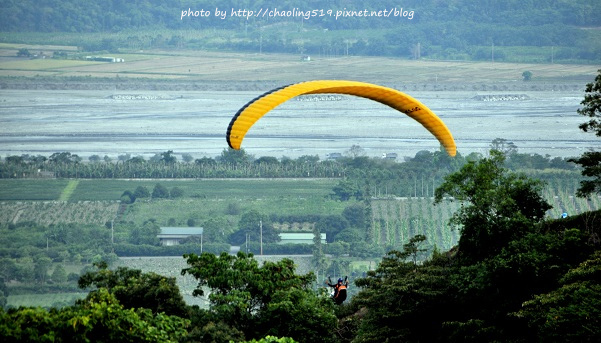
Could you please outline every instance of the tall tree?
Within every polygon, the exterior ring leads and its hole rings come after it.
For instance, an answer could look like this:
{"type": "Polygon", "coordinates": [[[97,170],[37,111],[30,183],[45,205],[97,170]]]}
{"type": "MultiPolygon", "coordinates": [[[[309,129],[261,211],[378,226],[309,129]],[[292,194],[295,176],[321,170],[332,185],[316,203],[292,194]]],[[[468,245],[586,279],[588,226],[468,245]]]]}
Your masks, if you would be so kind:
{"type": "MultiPolygon", "coordinates": [[[[576,111],[581,115],[591,118],[588,122],[582,124],[578,127],[585,132],[594,132],[597,136],[601,137],[601,68],[594,82],[587,84],[585,92],[586,92],[584,99],[581,103],[584,107],[576,111]]],[[[577,194],[584,197],[601,191],[601,151],[589,151],[582,154],[579,158],[572,159],[568,160],[582,166],[582,175],[588,177],[593,178],[581,181],[577,194]]]]}
{"type": "Polygon", "coordinates": [[[326,342],[333,341],[333,333],[337,323],[333,310],[333,304],[327,296],[320,296],[310,288],[315,278],[312,273],[301,275],[296,274],[293,260],[285,258],[277,262],[265,261],[261,267],[253,256],[240,252],[235,256],[224,252],[219,256],[207,253],[199,255],[185,254],[189,267],[182,270],[182,275],[191,274],[199,281],[198,286],[194,291],[193,295],[203,295],[207,286],[210,290],[209,298],[213,322],[220,322],[243,332],[246,339],[259,338],[269,335],[290,337],[300,342],[326,342]]]}
{"type": "Polygon", "coordinates": [[[321,240],[321,233],[318,226],[313,227],[313,236],[314,234],[312,253],[313,253],[312,262],[311,260],[313,268],[318,271],[322,271],[326,269],[327,265],[327,260],[324,252],[323,247],[321,240]]]}
{"type": "Polygon", "coordinates": [[[355,280],[355,284],[363,290],[353,298],[352,306],[364,307],[363,313],[364,317],[360,324],[354,342],[434,342],[440,331],[441,319],[445,314],[446,305],[453,297],[449,296],[448,290],[449,286],[445,268],[440,264],[427,261],[422,264],[416,264],[412,261],[406,261],[419,251],[419,244],[425,240],[425,236],[415,236],[405,245],[403,251],[392,250],[385,255],[376,270],[367,272],[367,277],[355,280]]]}
{"type": "Polygon", "coordinates": [[[346,155],[353,159],[356,158],[361,157],[366,155],[365,150],[358,145],[352,145],[351,148],[346,151],[346,155]]]}
{"type": "Polygon", "coordinates": [[[240,229],[234,233],[229,237],[230,243],[239,245],[242,244],[246,241],[246,235],[250,233],[252,241],[257,242],[261,239],[263,243],[273,243],[278,242],[280,238],[278,233],[273,226],[268,215],[262,214],[255,210],[252,210],[242,214],[238,225],[240,229]]]}
{"type": "Polygon", "coordinates": [[[501,152],[507,156],[510,156],[517,153],[518,149],[516,145],[512,142],[507,141],[506,139],[499,138],[495,138],[491,143],[491,144],[490,148],[501,152]]]}
{"type": "Polygon", "coordinates": [[[187,306],[184,301],[179,289],[175,282],[175,278],[162,276],[152,272],[144,273],[140,270],[120,267],[115,270],[109,270],[106,263],[102,262],[94,264],[99,269],[96,271],[88,272],[81,276],[78,282],[79,287],[83,289],[94,286],[98,289],[91,291],[97,293],[99,289],[105,289],[115,296],[125,308],[147,308],[156,314],[162,312],[168,315],[173,315],[185,317],[187,313],[187,306]]]}
{"type": "Polygon", "coordinates": [[[585,91],[586,93],[582,102],[583,108],[577,110],[578,114],[591,118],[588,122],[579,125],[579,128],[586,132],[593,131],[597,136],[601,137],[601,70],[600,68],[599,73],[596,77],[594,82],[587,84],[585,91]]]}
{"type": "MultiPolygon", "coordinates": [[[[448,176],[436,192],[436,202],[441,202],[444,196],[451,196],[464,203],[451,220],[462,231],[458,249],[442,254],[435,251],[431,259],[416,264],[423,237],[416,236],[402,251],[389,252],[375,271],[368,272],[367,277],[356,280],[356,285],[364,289],[353,298],[352,307],[363,308],[354,315],[363,315],[354,341],[362,342],[402,341],[407,342],[465,342],[500,341],[524,342],[535,341],[537,330],[560,327],[564,324],[544,321],[558,313],[546,302],[555,300],[544,296],[539,297],[522,314],[510,315],[519,311],[524,303],[537,294],[561,295],[552,291],[558,287],[559,278],[571,267],[586,258],[591,252],[588,236],[576,229],[559,232],[544,232],[539,224],[549,205],[540,197],[541,183],[504,169],[504,154],[493,150],[490,157],[466,164],[461,170],[448,176]]],[[[598,311],[593,307],[569,308],[574,298],[577,306],[583,305],[583,296],[595,291],[598,286],[587,284],[557,303],[564,314],[565,327],[579,335],[577,341],[591,341],[598,331],[585,332],[573,326],[581,315],[585,319],[587,327],[594,327],[598,320],[598,311]]],[[[552,341],[570,341],[570,337],[553,331],[546,336],[552,341]]],[[[598,300],[596,296],[591,299],[594,305],[598,300]]]]}
{"type": "Polygon", "coordinates": [[[490,157],[476,162],[469,162],[457,172],[449,175],[435,193],[435,203],[440,203],[446,195],[466,204],[452,216],[451,223],[461,231],[461,236],[459,242],[459,254],[467,263],[481,260],[489,256],[496,254],[511,241],[524,235],[532,229],[533,224],[542,220],[547,210],[552,208],[540,194],[542,190],[542,182],[530,179],[521,174],[511,172],[503,167],[505,159],[504,154],[496,150],[490,150],[490,157]]]}
{"type": "Polygon", "coordinates": [[[56,152],[58,153],[53,153],[49,158],[49,162],[54,163],[61,164],[59,163],[66,164],[80,162],[81,158],[77,155],[76,154],[72,154],[69,152],[56,152]]]}
{"type": "Polygon", "coordinates": [[[219,158],[220,162],[233,165],[243,165],[249,163],[253,158],[252,156],[247,154],[245,150],[243,149],[236,150],[231,148],[228,148],[223,150],[219,158]]]}
{"type": "Polygon", "coordinates": [[[34,272],[36,280],[41,283],[45,283],[47,279],[49,270],[52,263],[52,260],[49,258],[44,256],[40,256],[35,259],[34,266],[34,272]]]}
{"type": "Polygon", "coordinates": [[[177,159],[176,156],[173,155],[173,151],[172,150],[168,150],[168,151],[161,153],[161,158],[160,160],[166,164],[172,164],[176,163],[177,159]]]}

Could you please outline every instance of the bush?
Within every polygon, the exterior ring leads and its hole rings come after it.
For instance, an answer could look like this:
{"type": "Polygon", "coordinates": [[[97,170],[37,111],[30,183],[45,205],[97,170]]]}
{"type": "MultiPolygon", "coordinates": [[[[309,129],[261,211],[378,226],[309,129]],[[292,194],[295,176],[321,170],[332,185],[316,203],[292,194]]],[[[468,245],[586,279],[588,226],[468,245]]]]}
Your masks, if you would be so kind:
{"type": "Polygon", "coordinates": [[[178,198],[183,197],[184,193],[184,192],[181,188],[177,187],[173,187],[170,193],[171,198],[178,198]]]}
{"type": "Polygon", "coordinates": [[[63,283],[67,281],[68,280],[66,271],[62,265],[57,265],[54,270],[51,277],[52,281],[56,283],[63,283]]]}
{"type": "Polygon", "coordinates": [[[239,204],[235,203],[229,203],[227,206],[225,213],[225,214],[232,215],[238,215],[241,213],[240,206],[239,204]]]}
{"type": "Polygon", "coordinates": [[[326,252],[336,257],[337,257],[341,256],[345,254],[349,254],[350,250],[350,244],[346,242],[343,242],[340,241],[332,243],[326,245],[326,252]]]}
{"type": "Polygon", "coordinates": [[[157,183],[154,188],[152,193],[152,197],[155,198],[169,198],[169,193],[168,189],[164,186],[158,183],[157,183]]]}
{"type": "Polygon", "coordinates": [[[149,198],[151,194],[147,188],[148,187],[142,186],[138,186],[135,190],[133,194],[134,194],[135,198],[149,198]]]}
{"type": "Polygon", "coordinates": [[[130,197],[126,195],[122,195],[120,198],[120,202],[123,204],[132,204],[133,202],[131,198],[132,197],[130,197]]]}

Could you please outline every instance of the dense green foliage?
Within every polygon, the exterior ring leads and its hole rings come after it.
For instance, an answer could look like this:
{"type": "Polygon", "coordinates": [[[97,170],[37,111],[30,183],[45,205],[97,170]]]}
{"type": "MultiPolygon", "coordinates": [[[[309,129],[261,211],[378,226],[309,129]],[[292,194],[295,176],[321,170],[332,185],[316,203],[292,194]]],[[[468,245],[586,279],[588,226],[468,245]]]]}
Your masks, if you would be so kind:
{"type": "Polygon", "coordinates": [[[358,325],[353,323],[353,314],[344,328],[355,342],[405,341],[410,342],[473,342],[492,341],[515,342],[548,341],[593,341],[600,335],[599,324],[598,295],[591,296],[592,304],[583,306],[584,298],[598,290],[598,274],[599,254],[592,255],[598,248],[599,221],[594,222],[594,232],[586,232],[583,221],[573,221],[577,228],[566,229],[559,226],[542,225],[540,214],[548,205],[537,196],[538,184],[506,171],[502,166],[502,155],[494,152],[490,158],[466,165],[459,171],[448,176],[445,183],[437,190],[438,199],[447,194],[463,198],[467,203],[452,220],[463,229],[459,247],[447,253],[436,252],[421,265],[406,261],[415,247],[407,244],[403,252],[390,251],[375,271],[369,271],[367,277],[355,282],[364,289],[354,298],[351,307],[362,313],[363,318],[358,325]],[[562,328],[544,332],[550,328],[562,328]]]}
{"type": "Polygon", "coordinates": [[[172,278],[122,267],[110,271],[105,263],[96,264],[98,269],[84,274],[78,281],[81,288],[95,287],[86,297],[75,305],[57,309],[45,310],[38,308],[0,309],[0,338],[13,342],[204,342],[241,342],[248,338],[252,342],[271,342],[292,343],[297,342],[332,341],[336,320],[333,311],[333,303],[324,295],[319,295],[312,290],[313,274],[297,275],[292,261],[287,259],[274,263],[266,262],[262,267],[250,256],[239,252],[238,256],[206,254],[185,256],[190,267],[182,270],[182,274],[191,274],[199,280],[199,286],[194,294],[202,294],[205,284],[210,290],[211,308],[207,310],[185,304],[179,289],[172,278]]]}
{"type": "Polygon", "coordinates": [[[530,179],[525,176],[509,172],[503,166],[505,157],[500,151],[491,150],[491,157],[477,162],[470,162],[463,166],[461,170],[446,177],[445,181],[436,191],[435,202],[440,203],[446,195],[453,199],[467,203],[452,217],[451,222],[458,227],[461,232],[461,237],[459,241],[459,257],[468,261],[478,261],[499,253],[502,248],[512,241],[528,232],[532,227],[544,217],[546,211],[552,207],[541,197],[541,183],[530,179]]]}
{"type": "MultiPolygon", "coordinates": [[[[495,1],[477,2],[465,0],[451,1],[429,1],[408,0],[401,3],[389,0],[357,4],[338,1],[326,5],[318,1],[280,1],[268,0],[257,3],[245,1],[179,1],[167,3],[155,0],[138,1],[131,3],[112,0],[92,3],[73,1],[46,1],[42,4],[30,1],[4,1],[0,15],[0,31],[11,32],[124,33],[118,36],[113,35],[91,40],[72,42],[88,51],[128,49],[167,48],[209,48],[336,55],[378,55],[456,59],[491,60],[492,56],[491,46],[535,46],[556,47],[553,53],[549,52],[544,60],[598,60],[601,52],[596,31],[581,29],[600,26],[601,5],[595,0],[573,1],[495,1]],[[402,14],[376,17],[344,16],[347,11],[393,11],[397,9],[402,14]],[[268,16],[258,11],[276,10],[293,11],[298,15],[268,16]],[[215,30],[232,32],[229,36],[214,40],[215,30]],[[226,13],[226,18],[214,15],[217,8],[226,13]],[[211,32],[204,35],[189,34],[195,30],[211,32]],[[243,10],[254,11],[253,16],[247,18],[243,10]],[[199,16],[201,10],[210,12],[210,16],[199,16]],[[314,16],[306,17],[311,10],[314,16]]],[[[497,62],[508,57],[499,48],[493,57],[497,62]]]]}
{"type": "Polygon", "coordinates": [[[139,270],[133,270],[122,267],[120,267],[113,271],[108,269],[107,263],[102,262],[96,264],[98,271],[91,271],[84,274],[79,278],[78,283],[79,287],[83,289],[94,286],[98,288],[89,293],[98,292],[99,289],[105,289],[115,296],[119,303],[128,309],[143,308],[149,309],[155,314],[162,312],[168,315],[173,315],[183,317],[187,314],[186,305],[175,282],[175,278],[169,278],[153,273],[143,273],[139,270]]]}
{"type": "Polygon", "coordinates": [[[195,295],[203,295],[207,286],[210,290],[209,299],[211,304],[209,311],[200,310],[199,317],[203,317],[203,327],[211,323],[222,325],[222,330],[238,333],[247,339],[254,339],[270,335],[290,337],[300,342],[327,342],[335,340],[333,331],[337,322],[333,312],[333,302],[324,295],[317,294],[311,287],[314,277],[312,273],[305,275],[296,275],[293,260],[285,258],[276,263],[266,262],[260,267],[253,257],[240,252],[236,257],[223,252],[221,255],[207,254],[198,255],[192,254],[184,255],[190,267],[182,270],[182,274],[192,274],[199,282],[195,295]]]}
{"type": "Polygon", "coordinates": [[[579,126],[584,132],[593,131],[596,135],[601,137],[601,70],[600,70],[594,82],[587,84],[585,91],[585,96],[582,102],[583,108],[576,110],[579,114],[590,118],[589,122],[584,123],[579,126]]]}
{"type": "MultiPolygon", "coordinates": [[[[584,123],[579,126],[584,132],[593,131],[597,136],[601,137],[601,70],[600,70],[594,82],[587,84],[585,97],[581,103],[584,107],[577,111],[579,114],[590,118],[589,121],[584,123]]],[[[582,154],[581,157],[570,160],[583,167],[582,175],[589,177],[585,180],[581,181],[581,186],[578,191],[580,196],[587,196],[592,194],[601,192],[601,151],[589,151],[582,154]]]]}
{"type": "MultiPolygon", "coordinates": [[[[1,312],[0,336],[16,342],[36,340],[59,336],[72,341],[94,337],[99,341],[155,340],[155,326],[162,328],[160,339],[187,342],[272,341],[292,342],[289,338],[277,339],[285,336],[299,342],[327,341],[364,342],[400,341],[419,342],[479,342],[483,341],[532,342],[596,341],[600,337],[599,286],[600,259],[598,242],[590,239],[599,236],[599,219],[591,223],[589,214],[549,223],[533,223],[525,232],[519,232],[499,250],[497,242],[488,242],[495,252],[479,259],[469,260],[458,256],[476,256],[465,251],[473,248],[465,245],[446,253],[437,252],[420,264],[425,236],[415,236],[399,251],[390,251],[375,270],[354,282],[361,290],[349,304],[335,309],[332,301],[312,288],[313,274],[298,275],[291,260],[285,259],[260,266],[252,255],[206,254],[185,256],[189,266],[181,272],[192,275],[199,281],[195,294],[209,293],[210,309],[185,306],[172,279],[121,267],[111,272],[102,263],[99,270],[86,273],[79,281],[80,285],[98,287],[85,300],[60,310],[22,308],[1,312]],[[566,227],[594,226],[592,232],[566,227]],[[144,329],[148,337],[140,338],[144,329]],[[65,331],[72,324],[75,330],[65,331]],[[178,317],[168,315],[177,312],[178,317]]],[[[508,173],[475,165],[475,169],[494,180],[505,179],[508,173]]],[[[523,210],[527,213],[545,204],[533,202],[523,210]]],[[[478,162],[484,166],[499,160],[492,159],[478,162]]],[[[471,175],[469,166],[457,173],[471,175]]],[[[516,193],[503,196],[510,202],[516,193]]]]}
{"type": "Polygon", "coordinates": [[[40,308],[27,308],[13,309],[6,312],[0,309],[0,336],[4,341],[11,342],[156,342],[177,342],[186,336],[189,320],[174,316],[170,316],[163,313],[153,314],[151,310],[145,308],[127,309],[110,293],[105,289],[101,289],[97,292],[91,293],[86,299],[78,304],[58,310],[44,310],[40,308]]]}
{"type": "Polygon", "coordinates": [[[544,294],[537,295],[531,300],[525,302],[522,309],[513,315],[519,318],[525,318],[528,322],[528,326],[536,330],[536,336],[540,341],[551,342],[579,341],[583,340],[596,341],[601,339],[601,277],[601,251],[597,250],[588,260],[583,262],[576,268],[570,270],[560,281],[561,287],[544,294]]]}

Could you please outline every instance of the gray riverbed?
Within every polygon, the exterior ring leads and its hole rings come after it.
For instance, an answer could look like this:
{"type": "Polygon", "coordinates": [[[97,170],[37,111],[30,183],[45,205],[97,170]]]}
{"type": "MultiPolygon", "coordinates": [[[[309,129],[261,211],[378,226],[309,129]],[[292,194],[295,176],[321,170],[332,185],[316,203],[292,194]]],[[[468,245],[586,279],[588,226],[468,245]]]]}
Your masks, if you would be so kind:
{"type": "MultiPolygon", "coordinates": [[[[259,91],[167,91],[69,90],[3,90],[0,94],[0,152],[2,156],[27,154],[48,156],[55,152],[69,151],[86,159],[93,154],[114,158],[124,154],[147,157],[169,150],[176,154],[189,153],[195,158],[218,156],[227,145],[225,135],[230,120],[239,108],[263,92],[259,91]]],[[[378,157],[385,153],[397,153],[399,157],[410,156],[421,150],[439,150],[439,143],[415,121],[381,104],[361,98],[343,96],[324,101],[288,101],[256,122],[241,146],[251,155],[296,158],[303,155],[317,155],[324,160],[329,153],[344,153],[353,145],[360,145],[369,157],[378,157]]],[[[472,152],[486,153],[493,139],[502,138],[515,143],[521,152],[563,157],[577,156],[588,149],[601,147],[601,141],[593,134],[580,132],[578,125],[587,120],[576,113],[585,94],[577,91],[518,92],[526,99],[519,100],[481,101],[483,95],[496,95],[493,92],[457,91],[417,92],[409,93],[435,112],[447,125],[455,137],[459,153],[466,155],[472,152]]]]}

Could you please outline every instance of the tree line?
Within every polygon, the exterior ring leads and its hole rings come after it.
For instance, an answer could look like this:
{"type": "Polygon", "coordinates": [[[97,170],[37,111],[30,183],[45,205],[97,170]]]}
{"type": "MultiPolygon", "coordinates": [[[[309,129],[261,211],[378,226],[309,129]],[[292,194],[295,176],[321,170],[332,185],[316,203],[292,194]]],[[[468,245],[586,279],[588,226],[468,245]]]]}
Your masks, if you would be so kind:
{"type": "MultiPolygon", "coordinates": [[[[433,196],[433,188],[440,183],[444,175],[457,170],[468,161],[482,159],[482,154],[474,153],[464,156],[460,154],[452,158],[443,151],[420,151],[413,157],[408,157],[401,161],[367,157],[361,147],[356,145],[349,148],[341,158],[320,160],[318,156],[302,156],[296,159],[265,156],[256,158],[243,150],[224,149],[219,157],[214,158],[204,157],[196,160],[188,154],[183,154],[180,161],[171,149],[147,160],[140,156],[120,155],[116,162],[107,157],[103,159],[96,155],[91,156],[88,162],[83,162],[80,156],[67,152],[57,152],[48,157],[24,155],[7,156],[0,164],[0,178],[38,178],[42,177],[96,179],[117,178],[142,179],[205,178],[340,178],[340,182],[333,190],[334,196],[340,200],[357,199],[384,194],[408,197],[415,196],[433,196]]],[[[568,174],[577,170],[577,165],[565,158],[520,153],[516,145],[504,139],[498,138],[491,142],[490,148],[503,151],[507,155],[506,166],[512,169],[536,172],[544,178],[564,177],[578,177],[576,173],[568,174]],[[562,171],[567,173],[555,173],[550,171],[562,171]]],[[[156,198],[167,197],[162,189],[156,198]]],[[[133,199],[132,194],[127,195],[133,199]]]]}
{"type": "Polygon", "coordinates": [[[24,155],[18,156],[7,156],[0,166],[0,178],[25,178],[46,177],[69,178],[189,178],[228,178],[271,177],[316,178],[339,177],[344,176],[344,166],[329,160],[322,161],[316,156],[302,156],[297,159],[283,158],[279,160],[274,157],[261,157],[257,159],[249,155],[243,150],[224,149],[221,155],[214,159],[206,157],[191,161],[189,155],[183,154],[182,161],[178,161],[172,150],[157,155],[161,157],[147,160],[140,156],[121,155],[116,162],[107,157],[101,159],[96,155],[90,156],[90,161],[84,163],[79,155],[68,152],[57,152],[48,157],[24,155]]]}

